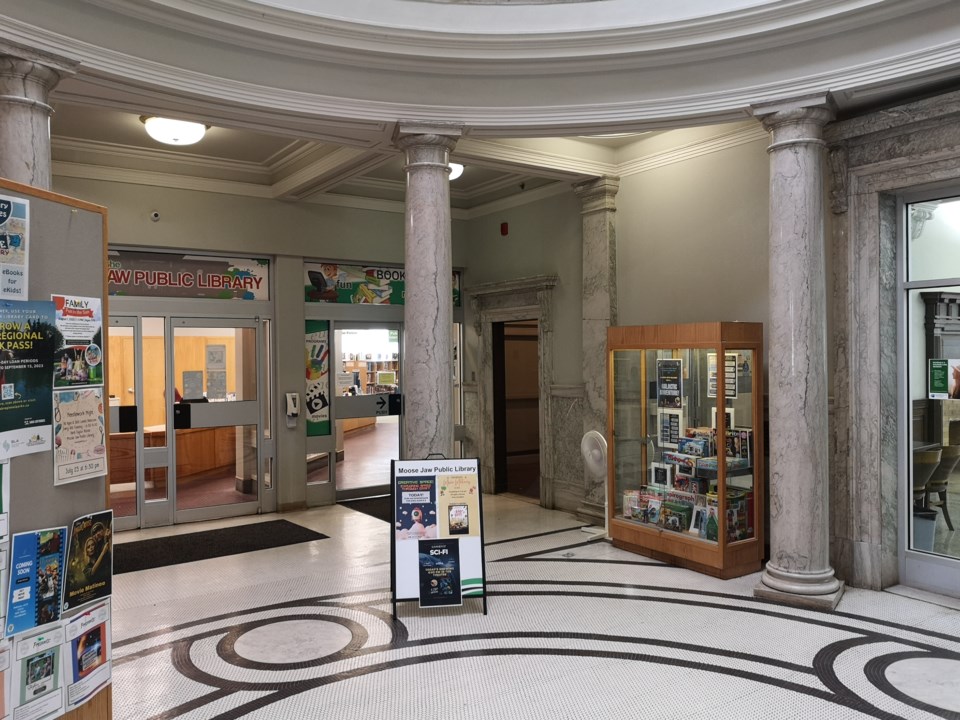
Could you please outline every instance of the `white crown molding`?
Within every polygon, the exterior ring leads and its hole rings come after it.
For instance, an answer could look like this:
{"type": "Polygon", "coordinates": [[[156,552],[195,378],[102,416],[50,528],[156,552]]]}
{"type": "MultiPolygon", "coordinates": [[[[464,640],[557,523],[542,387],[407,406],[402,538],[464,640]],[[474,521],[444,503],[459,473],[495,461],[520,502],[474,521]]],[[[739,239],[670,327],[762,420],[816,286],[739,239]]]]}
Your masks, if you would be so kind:
{"type": "Polygon", "coordinates": [[[622,177],[639,174],[746,144],[762,140],[769,141],[770,135],[758,124],[737,128],[719,135],[660,152],[630,160],[618,165],[616,174],[622,177]]]}
{"type": "Polygon", "coordinates": [[[55,176],[167,188],[183,190],[198,191],[268,199],[273,199],[273,192],[270,185],[240,182],[155,172],[59,161],[53,161],[51,173],[55,176]]]}
{"type": "Polygon", "coordinates": [[[236,111],[248,119],[261,118],[264,131],[289,132],[292,125],[302,129],[305,119],[311,119],[325,139],[346,144],[369,142],[369,133],[382,131],[383,125],[402,118],[413,121],[434,121],[438,118],[465,125],[472,136],[498,134],[502,136],[581,134],[618,129],[643,130],[742,119],[744,110],[752,105],[828,90],[843,91],[910,78],[932,80],[960,69],[960,39],[856,65],[750,85],[747,77],[740,86],[718,91],[683,94],[681,87],[673,97],[640,97],[612,102],[592,102],[582,93],[574,93],[580,104],[546,104],[531,107],[494,105],[454,106],[425,101],[403,103],[323,95],[275,86],[267,87],[232,78],[216,77],[98,47],[7,18],[0,25],[0,37],[13,36],[43,49],[78,56],[84,80],[108,83],[114,93],[125,89],[142,99],[191,106],[200,114],[224,116],[236,111]]]}
{"type": "Polygon", "coordinates": [[[365,21],[348,17],[352,11],[339,2],[335,12],[298,12],[271,4],[241,0],[85,0],[114,13],[175,31],[248,48],[313,61],[347,62],[375,69],[408,68],[424,72],[459,73],[464,62],[487,71],[511,72],[515,62],[533,63],[537,73],[562,72],[566,64],[603,63],[602,70],[635,65],[638,57],[655,55],[657,64],[669,53],[679,62],[703,61],[726,55],[752,52],[866,27],[951,1],[943,0],[795,0],[754,4],[740,8],[651,23],[649,9],[637,2],[620,17],[610,12],[579,13],[575,24],[543,31],[548,19],[544,8],[518,22],[516,12],[502,7],[436,9],[428,15],[412,16],[408,10],[392,24],[372,16],[365,21]],[[450,14],[449,28],[424,28],[443,12],[450,14]],[[487,28],[480,25],[476,13],[492,14],[487,28]]]}
{"type": "Polygon", "coordinates": [[[452,218],[460,220],[470,220],[522,206],[552,197],[573,192],[571,183],[558,182],[531,190],[524,191],[518,194],[467,209],[452,210],[452,218]]]}
{"type": "Polygon", "coordinates": [[[133,161],[143,163],[165,162],[199,170],[212,170],[261,176],[268,183],[271,175],[270,167],[255,162],[234,160],[191,154],[178,153],[160,149],[145,149],[111,143],[54,136],[51,140],[51,148],[56,151],[67,151],[91,154],[102,161],[94,165],[109,166],[118,161],[133,161]]]}

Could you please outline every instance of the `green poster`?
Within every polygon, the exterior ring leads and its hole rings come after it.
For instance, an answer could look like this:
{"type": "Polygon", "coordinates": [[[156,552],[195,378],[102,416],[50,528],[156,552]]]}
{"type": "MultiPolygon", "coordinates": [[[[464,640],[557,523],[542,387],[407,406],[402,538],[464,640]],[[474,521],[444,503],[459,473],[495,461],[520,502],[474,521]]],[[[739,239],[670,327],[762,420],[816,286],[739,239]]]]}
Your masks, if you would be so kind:
{"type": "Polygon", "coordinates": [[[330,362],[329,325],[327,321],[307,320],[305,336],[306,383],[305,400],[307,436],[328,436],[331,432],[330,409],[329,405],[330,389],[330,362]]]}

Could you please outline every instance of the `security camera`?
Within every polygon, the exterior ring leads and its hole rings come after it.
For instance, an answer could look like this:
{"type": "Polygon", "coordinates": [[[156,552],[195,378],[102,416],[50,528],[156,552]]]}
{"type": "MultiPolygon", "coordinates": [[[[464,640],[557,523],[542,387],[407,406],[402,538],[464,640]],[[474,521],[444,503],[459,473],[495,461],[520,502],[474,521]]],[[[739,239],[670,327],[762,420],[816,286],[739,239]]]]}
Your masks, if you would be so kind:
{"type": "Polygon", "coordinates": [[[155,222],[160,220],[160,214],[158,211],[154,211],[150,213],[150,219],[155,222]]]}

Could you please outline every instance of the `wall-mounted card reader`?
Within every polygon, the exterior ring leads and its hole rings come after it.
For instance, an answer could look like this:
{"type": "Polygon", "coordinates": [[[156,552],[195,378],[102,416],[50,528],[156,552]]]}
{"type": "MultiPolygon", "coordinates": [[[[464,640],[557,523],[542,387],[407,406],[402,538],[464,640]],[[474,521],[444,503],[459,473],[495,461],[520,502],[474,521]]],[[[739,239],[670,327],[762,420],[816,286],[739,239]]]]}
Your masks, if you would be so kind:
{"type": "Polygon", "coordinates": [[[286,393],[286,415],[293,418],[298,417],[300,412],[299,393],[286,393]]]}

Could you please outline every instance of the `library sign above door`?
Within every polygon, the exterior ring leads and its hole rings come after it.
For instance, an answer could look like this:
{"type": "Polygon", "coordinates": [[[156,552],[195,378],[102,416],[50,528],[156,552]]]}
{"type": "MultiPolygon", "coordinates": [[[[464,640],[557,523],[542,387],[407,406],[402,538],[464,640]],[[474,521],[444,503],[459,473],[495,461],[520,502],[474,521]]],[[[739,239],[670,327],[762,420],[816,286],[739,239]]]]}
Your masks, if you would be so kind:
{"type": "MultiPolygon", "coordinates": [[[[305,302],[312,303],[373,304],[378,305],[403,305],[405,293],[405,273],[404,268],[339,264],[335,263],[306,263],[304,267],[305,289],[305,302]]],[[[460,273],[453,272],[453,302],[455,308],[461,305],[460,285],[460,273]]]]}
{"type": "Polygon", "coordinates": [[[186,254],[141,252],[111,249],[108,254],[109,295],[115,296],[168,297],[231,300],[269,300],[269,259],[232,258],[186,254]]]}

